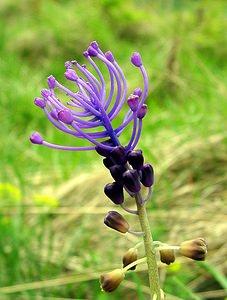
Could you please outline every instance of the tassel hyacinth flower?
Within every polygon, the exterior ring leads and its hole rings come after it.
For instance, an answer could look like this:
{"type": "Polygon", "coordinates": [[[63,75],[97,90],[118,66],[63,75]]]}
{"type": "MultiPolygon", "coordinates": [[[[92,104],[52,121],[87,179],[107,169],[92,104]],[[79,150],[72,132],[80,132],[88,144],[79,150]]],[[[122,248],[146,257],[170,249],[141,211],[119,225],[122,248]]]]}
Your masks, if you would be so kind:
{"type": "Polygon", "coordinates": [[[131,249],[123,259],[124,267],[101,275],[100,280],[102,291],[113,292],[123,280],[127,271],[132,270],[141,263],[147,262],[151,300],[157,300],[164,299],[164,294],[160,287],[157,260],[157,251],[161,253],[161,261],[168,264],[175,260],[174,251],[181,251],[183,255],[191,257],[186,244],[182,244],[181,248],[177,246],[169,246],[157,241],[153,241],[146,210],[146,203],[151,197],[154,180],[154,171],[152,166],[144,162],[142,150],[135,149],[141,136],[143,120],[149,110],[145,102],[148,91],[148,78],[139,53],[134,52],[131,57],[131,62],[141,73],[143,80],[143,88],[135,88],[133,92],[128,92],[125,75],[110,51],[103,53],[95,40],[83,54],[92,69],[92,71],[85,65],[80,65],[77,61],[65,62],[65,77],[73,88],[69,88],[58,81],[52,75],[48,77],[48,89],[41,90],[41,97],[35,98],[34,104],[43,110],[49,121],[59,130],[76,138],[87,140],[87,146],[72,146],[58,145],[45,141],[39,132],[35,132],[29,137],[32,143],[60,150],[85,151],[95,150],[99,155],[103,156],[103,163],[113,177],[113,182],[107,184],[104,188],[104,193],[114,204],[119,206],[127,212],[136,215],[139,219],[142,232],[132,231],[127,221],[117,211],[110,211],[103,221],[110,228],[125,234],[132,234],[143,237],[143,241],[131,249]],[[129,124],[131,128],[131,135],[127,144],[123,146],[120,141],[120,136],[129,124]],[[113,123],[121,111],[123,105],[128,106],[128,110],[121,124],[114,127],[113,123]],[[136,209],[131,209],[125,206],[125,196],[134,198],[136,209]],[[96,61],[105,65],[109,78],[108,83],[97,65],[96,61]],[[137,259],[138,245],[144,244],[145,257],[137,259]],[[60,100],[57,94],[60,92],[65,94],[60,100]],[[144,197],[144,190],[147,190],[144,197]]]}
{"type": "Polygon", "coordinates": [[[35,98],[34,103],[43,110],[49,120],[55,127],[64,132],[78,138],[86,139],[88,142],[88,146],[82,147],[77,147],[57,145],[45,141],[37,131],[30,138],[33,143],[38,144],[57,149],[66,150],[95,150],[102,155],[107,156],[117,146],[121,146],[119,139],[120,136],[128,125],[133,121],[133,128],[132,135],[129,142],[122,151],[129,151],[135,148],[139,140],[142,128],[142,121],[141,114],[144,109],[144,103],[147,95],[148,87],[148,78],[139,53],[133,53],[131,60],[132,64],[140,69],[144,82],[144,88],[143,92],[138,88],[127,98],[127,86],[126,79],[123,72],[114,58],[113,54],[109,51],[104,54],[99,48],[97,43],[93,42],[83,54],[98,75],[96,77],[89,71],[85,65],[80,65],[77,61],[67,62],[65,64],[66,70],[64,74],[67,80],[74,82],[77,87],[77,91],[72,90],[63,85],[52,76],[48,76],[48,83],[49,89],[43,89],[41,92],[42,98],[35,98]],[[122,107],[128,101],[129,109],[122,124],[115,128],[113,127],[112,122],[120,112],[122,107]],[[110,87],[108,95],[105,80],[93,58],[95,58],[103,63],[107,68],[110,79],[110,87]],[[60,90],[65,93],[68,98],[67,105],[64,105],[55,92],[60,90]]]}

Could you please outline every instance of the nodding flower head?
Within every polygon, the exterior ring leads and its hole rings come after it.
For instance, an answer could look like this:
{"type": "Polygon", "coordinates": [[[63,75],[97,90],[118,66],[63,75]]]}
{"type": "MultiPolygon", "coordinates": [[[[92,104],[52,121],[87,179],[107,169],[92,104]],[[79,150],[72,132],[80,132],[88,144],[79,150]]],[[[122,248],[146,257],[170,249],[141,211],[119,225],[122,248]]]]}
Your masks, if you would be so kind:
{"type": "Polygon", "coordinates": [[[140,54],[136,52],[132,54],[131,61],[133,65],[140,69],[144,82],[143,90],[139,87],[128,93],[126,79],[122,70],[115,59],[112,53],[108,50],[105,54],[101,51],[97,42],[93,41],[88,48],[83,54],[85,58],[94,70],[94,72],[85,65],[80,65],[77,61],[65,62],[66,70],[64,74],[66,79],[73,82],[77,86],[77,90],[73,90],[63,85],[51,75],[48,78],[47,82],[49,89],[43,89],[41,92],[41,98],[37,97],[34,102],[36,106],[42,109],[51,123],[59,130],[78,138],[87,139],[88,145],[84,147],[80,147],[57,145],[47,142],[42,139],[38,139],[38,133],[33,134],[30,139],[33,143],[43,145],[52,148],[64,150],[96,150],[100,155],[107,156],[112,152],[116,156],[115,149],[125,149],[126,152],[133,150],[136,146],[139,140],[142,128],[142,120],[146,113],[146,107],[144,104],[148,90],[148,80],[146,72],[144,68],[140,54]],[[132,135],[127,145],[122,146],[119,140],[119,137],[130,123],[132,123],[132,135]],[[128,103],[129,109],[122,123],[114,128],[113,122],[120,112],[125,102],[128,103]],[[109,83],[107,83],[102,74],[95,61],[99,61],[105,65],[109,76],[109,83]],[[58,97],[56,91],[61,91],[68,97],[68,101],[66,105],[58,97]]]}

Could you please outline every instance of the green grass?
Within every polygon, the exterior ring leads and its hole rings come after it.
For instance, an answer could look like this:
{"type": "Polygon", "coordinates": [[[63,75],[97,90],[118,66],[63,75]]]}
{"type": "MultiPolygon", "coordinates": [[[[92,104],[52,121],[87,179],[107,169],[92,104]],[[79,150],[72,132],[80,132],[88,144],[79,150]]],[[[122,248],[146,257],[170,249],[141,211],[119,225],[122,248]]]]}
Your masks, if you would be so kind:
{"type": "MultiPolygon", "coordinates": [[[[47,141],[68,145],[81,145],[86,143],[64,135],[50,125],[41,111],[33,105],[33,100],[46,85],[46,78],[51,74],[63,81],[64,61],[76,59],[83,64],[84,60],[82,54],[91,40],[97,40],[104,51],[111,50],[125,73],[130,91],[142,84],[141,74],[129,64],[132,51],[140,51],[148,73],[150,85],[148,98],[149,114],[144,121],[143,133],[139,145],[143,150],[147,161],[153,163],[156,171],[156,183],[152,202],[148,204],[152,218],[155,238],[179,242],[181,238],[190,238],[195,232],[208,238],[211,251],[207,267],[194,264],[182,265],[175,275],[167,271],[163,284],[167,292],[181,299],[206,299],[222,299],[206,296],[201,293],[224,289],[225,285],[221,259],[215,260],[215,250],[223,255],[225,244],[218,233],[213,232],[209,213],[213,211],[214,218],[226,210],[225,194],[226,130],[227,108],[226,103],[227,87],[227,49],[226,30],[227,4],[223,1],[147,1],[116,1],[103,0],[99,2],[91,0],[75,1],[20,1],[11,0],[0,3],[0,87],[1,121],[0,226],[0,294],[7,299],[117,299],[147,299],[146,287],[147,283],[146,272],[142,268],[138,273],[127,276],[127,281],[113,295],[101,293],[97,282],[98,274],[119,266],[122,256],[132,242],[102,227],[102,218],[111,206],[102,194],[103,184],[107,183],[107,173],[102,173],[100,166],[101,160],[94,152],[80,153],[57,151],[32,145],[27,137],[34,131],[40,131],[47,141]],[[203,222],[198,233],[196,224],[187,223],[194,215],[193,211],[205,213],[197,223],[203,222]],[[88,212],[77,215],[75,211],[97,206],[104,208],[96,215],[88,212]],[[38,203],[36,198],[39,194],[48,196],[38,203]],[[176,216],[182,231],[172,221],[176,216]],[[16,285],[15,290],[9,289],[5,293],[3,288],[16,285]],[[75,177],[70,190],[66,184],[75,177]],[[68,212],[60,214],[63,207],[69,207],[68,212]],[[98,230],[93,225],[96,221],[98,230]],[[219,211],[214,209],[221,206],[219,211]]],[[[130,134],[130,127],[121,138],[122,144],[126,143],[130,134]]]]}

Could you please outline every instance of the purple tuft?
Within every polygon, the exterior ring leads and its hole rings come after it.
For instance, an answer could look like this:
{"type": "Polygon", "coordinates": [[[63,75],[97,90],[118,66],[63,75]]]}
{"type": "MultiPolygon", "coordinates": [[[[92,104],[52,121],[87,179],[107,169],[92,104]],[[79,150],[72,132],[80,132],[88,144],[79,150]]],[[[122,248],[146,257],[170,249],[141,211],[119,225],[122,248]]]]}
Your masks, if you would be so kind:
{"type": "Polygon", "coordinates": [[[143,119],[145,116],[147,112],[148,108],[146,104],[143,104],[137,113],[137,117],[140,119],[143,119]]]}
{"type": "Polygon", "coordinates": [[[110,62],[114,62],[114,60],[115,60],[113,55],[111,51],[107,51],[105,54],[106,59],[110,61],[110,62]]]}
{"type": "Polygon", "coordinates": [[[70,68],[69,69],[68,68],[64,74],[67,79],[73,81],[77,81],[79,77],[78,76],[76,73],[76,71],[70,68]]]}
{"type": "Polygon", "coordinates": [[[66,61],[65,64],[65,68],[67,69],[72,67],[72,63],[70,61],[66,61]]]}
{"type": "Polygon", "coordinates": [[[37,96],[34,100],[34,104],[39,107],[42,108],[43,108],[47,105],[46,104],[43,98],[38,98],[37,96]]]}
{"type": "Polygon", "coordinates": [[[73,121],[73,116],[70,110],[66,109],[62,109],[64,110],[60,110],[57,115],[58,115],[58,119],[64,123],[69,124],[71,124],[73,121]]]}
{"type": "Polygon", "coordinates": [[[88,51],[84,51],[83,53],[84,57],[88,58],[87,57],[89,56],[88,51]]]}
{"type": "Polygon", "coordinates": [[[34,132],[30,137],[30,141],[34,144],[42,144],[43,140],[43,139],[39,132],[34,132]]]}
{"type": "Polygon", "coordinates": [[[54,76],[50,75],[48,78],[48,85],[50,89],[54,89],[56,81],[55,80],[54,76]]]}
{"type": "Polygon", "coordinates": [[[142,64],[142,60],[140,54],[138,52],[134,52],[132,55],[131,60],[132,64],[136,66],[136,67],[140,67],[142,64]]]}
{"type": "Polygon", "coordinates": [[[95,41],[94,41],[90,43],[91,47],[92,47],[97,50],[99,47],[97,42],[95,41]]]}
{"type": "Polygon", "coordinates": [[[91,46],[89,46],[87,50],[89,55],[90,56],[94,57],[97,56],[98,53],[96,49],[91,46]]]}
{"type": "Polygon", "coordinates": [[[47,89],[42,89],[41,91],[41,95],[45,98],[43,99],[47,99],[50,95],[51,97],[51,92],[47,89]]]}
{"type": "Polygon", "coordinates": [[[129,107],[130,107],[130,109],[134,112],[138,109],[139,101],[139,96],[137,95],[131,94],[128,98],[127,102],[129,107]]]}
{"type": "Polygon", "coordinates": [[[140,88],[136,88],[133,93],[133,94],[139,96],[137,97],[141,97],[142,93],[142,90],[140,88]]]}

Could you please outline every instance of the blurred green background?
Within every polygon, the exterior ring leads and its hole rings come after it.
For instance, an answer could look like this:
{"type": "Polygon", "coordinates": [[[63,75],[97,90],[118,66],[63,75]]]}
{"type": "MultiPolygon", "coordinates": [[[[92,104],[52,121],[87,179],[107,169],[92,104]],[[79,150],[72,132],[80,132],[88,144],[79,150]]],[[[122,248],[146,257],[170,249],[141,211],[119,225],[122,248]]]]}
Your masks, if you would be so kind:
{"type": "MultiPolygon", "coordinates": [[[[149,215],[155,239],[175,244],[184,240],[202,236],[208,240],[209,254],[205,263],[195,263],[179,257],[174,264],[168,267],[160,265],[161,282],[168,299],[225,299],[227,287],[226,273],[227,267],[226,215],[227,209],[225,185],[226,179],[227,71],[227,4],[225,0],[184,1],[176,0],[163,1],[135,0],[55,0],[40,1],[30,0],[0,0],[0,114],[1,118],[0,137],[1,141],[0,192],[0,299],[56,299],[135,299],[144,300],[149,299],[148,284],[145,266],[139,266],[136,271],[127,274],[126,279],[114,293],[106,294],[100,291],[98,280],[99,274],[120,267],[122,255],[138,241],[132,236],[122,236],[104,227],[103,218],[110,209],[117,209],[103,195],[103,186],[111,180],[107,171],[102,166],[101,158],[93,152],[63,152],[32,145],[28,138],[33,131],[39,131],[48,142],[76,146],[81,142],[59,132],[47,121],[42,111],[33,105],[33,98],[39,96],[41,88],[46,87],[47,77],[52,73],[59,81],[64,80],[64,61],[74,59],[85,63],[82,53],[92,40],[97,40],[103,51],[111,50],[127,77],[129,92],[142,85],[141,73],[129,63],[132,51],[139,51],[149,76],[149,113],[144,121],[143,133],[138,147],[142,149],[147,161],[154,165],[156,176],[153,197],[148,204],[149,215]]],[[[126,216],[133,228],[139,230],[138,221],[132,216],[126,216]]],[[[130,134],[130,130],[121,137],[122,144],[126,143],[130,134]]]]}

